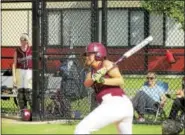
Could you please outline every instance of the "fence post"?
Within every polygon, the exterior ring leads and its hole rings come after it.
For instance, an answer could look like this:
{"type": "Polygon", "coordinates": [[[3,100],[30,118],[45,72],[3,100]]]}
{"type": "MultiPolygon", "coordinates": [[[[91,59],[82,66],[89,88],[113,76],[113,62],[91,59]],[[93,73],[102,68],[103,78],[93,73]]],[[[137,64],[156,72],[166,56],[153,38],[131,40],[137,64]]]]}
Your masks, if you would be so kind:
{"type": "Polygon", "coordinates": [[[91,29],[92,27],[91,34],[91,40],[92,42],[97,41],[98,43],[99,37],[99,16],[98,5],[98,1],[96,0],[92,0],[91,3],[91,29]]]}
{"type": "Polygon", "coordinates": [[[102,0],[102,43],[105,45],[107,45],[107,0],[102,0]]]}
{"type": "Polygon", "coordinates": [[[33,0],[32,3],[32,51],[33,59],[32,57],[33,63],[33,81],[32,86],[33,90],[32,95],[32,120],[39,120],[39,104],[38,100],[39,96],[39,53],[40,37],[40,31],[39,10],[39,4],[40,6],[39,0],[33,0]]]}
{"type": "Polygon", "coordinates": [[[41,26],[40,30],[41,28],[41,32],[40,35],[41,33],[40,39],[41,37],[41,48],[40,52],[41,62],[40,61],[41,65],[41,70],[40,74],[41,72],[40,79],[40,94],[39,92],[40,98],[40,119],[43,120],[44,120],[45,113],[44,108],[44,97],[46,86],[47,88],[46,83],[47,81],[45,77],[46,66],[45,64],[47,57],[45,57],[47,44],[47,32],[45,31],[47,31],[46,27],[47,29],[46,19],[47,21],[46,14],[47,14],[46,9],[46,1],[44,0],[41,3],[41,26]]]}
{"type": "MultiPolygon", "coordinates": [[[[148,32],[150,31],[149,28],[149,12],[146,10],[144,10],[144,38],[148,37],[150,33],[148,32]]],[[[144,71],[148,71],[148,67],[149,63],[148,62],[148,54],[147,56],[148,52],[148,47],[147,45],[144,49],[144,54],[145,52],[144,57],[144,71]]]]}

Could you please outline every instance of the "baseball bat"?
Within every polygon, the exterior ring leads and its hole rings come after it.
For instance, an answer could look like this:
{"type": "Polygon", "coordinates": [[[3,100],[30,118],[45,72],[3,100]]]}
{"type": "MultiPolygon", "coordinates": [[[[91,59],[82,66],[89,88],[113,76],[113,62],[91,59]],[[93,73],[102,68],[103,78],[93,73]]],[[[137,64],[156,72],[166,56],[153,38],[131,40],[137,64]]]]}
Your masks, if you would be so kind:
{"type": "Polygon", "coordinates": [[[128,58],[132,55],[134,54],[144,47],[148,44],[153,40],[153,37],[151,36],[148,37],[143,40],[143,41],[136,45],[132,48],[126,52],[115,62],[114,63],[113,65],[107,68],[107,72],[108,71],[114,67],[119,63],[124,60],[128,58]]]}

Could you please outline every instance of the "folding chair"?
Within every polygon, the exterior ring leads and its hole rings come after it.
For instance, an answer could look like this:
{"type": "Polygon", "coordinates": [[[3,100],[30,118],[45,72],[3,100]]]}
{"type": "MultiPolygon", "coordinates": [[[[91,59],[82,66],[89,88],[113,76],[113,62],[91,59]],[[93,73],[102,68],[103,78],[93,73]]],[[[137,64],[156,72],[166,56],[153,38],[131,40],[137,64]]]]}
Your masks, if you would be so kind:
{"type": "MultiPolygon", "coordinates": [[[[162,120],[166,118],[166,114],[163,108],[160,104],[161,103],[156,102],[155,107],[153,108],[145,108],[145,116],[147,113],[148,117],[147,117],[149,120],[149,115],[154,115],[154,121],[152,118],[153,122],[156,122],[159,116],[162,120]]],[[[167,94],[168,88],[168,83],[160,81],[158,81],[156,82],[158,86],[160,86],[163,90],[165,95],[166,92],[167,94]]],[[[148,85],[148,82],[145,82],[144,85],[148,85]]]]}

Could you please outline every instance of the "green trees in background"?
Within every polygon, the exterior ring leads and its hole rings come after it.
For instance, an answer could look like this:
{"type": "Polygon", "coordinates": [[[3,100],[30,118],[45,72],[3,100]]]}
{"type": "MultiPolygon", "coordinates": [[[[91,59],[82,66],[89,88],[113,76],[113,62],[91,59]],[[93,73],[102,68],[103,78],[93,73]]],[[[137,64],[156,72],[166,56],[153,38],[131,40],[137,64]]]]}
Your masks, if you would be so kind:
{"type": "Polygon", "coordinates": [[[177,0],[179,1],[175,0],[146,0],[142,1],[142,7],[143,7],[149,11],[149,12],[154,11],[154,12],[157,11],[159,13],[163,13],[168,16],[168,17],[173,18],[182,25],[182,29],[185,30],[184,18],[185,14],[185,7],[184,5],[185,1],[183,0],[177,0]]]}

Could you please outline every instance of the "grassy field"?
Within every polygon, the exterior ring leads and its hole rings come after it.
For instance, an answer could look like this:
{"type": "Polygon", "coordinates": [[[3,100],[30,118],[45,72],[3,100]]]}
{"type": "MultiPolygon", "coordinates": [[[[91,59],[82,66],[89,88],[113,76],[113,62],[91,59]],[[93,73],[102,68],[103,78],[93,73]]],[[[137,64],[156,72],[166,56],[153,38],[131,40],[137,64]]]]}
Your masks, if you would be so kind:
{"type": "MultiPolygon", "coordinates": [[[[25,123],[20,124],[16,124],[10,120],[4,119],[2,119],[2,134],[73,134],[76,124],[71,125],[63,124],[23,124],[25,123]]],[[[161,126],[159,125],[133,125],[133,134],[161,134],[161,126]]],[[[104,128],[99,130],[99,131],[92,133],[95,134],[118,134],[114,125],[109,125],[104,128]]]]}
{"type": "MultiPolygon", "coordinates": [[[[75,124],[71,125],[61,124],[29,124],[19,123],[19,124],[7,121],[7,120],[2,119],[2,134],[73,134],[73,132],[75,128],[75,124]]],[[[146,81],[144,77],[142,78],[132,77],[134,78],[126,78],[125,80],[125,84],[124,89],[129,96],[134,96],[135,94],[138,90],[143,84],[146,81]]],[[[161,134],[161,126],[159,125],[142,125],[134,124],[133,127],[133,133],[136,134],[161,134]]],[[[90,112],[89,111],[89,100],[88,98],[84,98],[84,99],[77,101],[71,103],[73,111],[74,110],[78,110],[82,112],[84,116],[85,115],[90,112]]],[[[181,78],[169,78],[159,77],[159,79],[164,81],[168,83],[169,85],[169,92],[174,93],[177,89],[181,88],[181,78]]],[[[14,103],[13,102],[13,98],[9,99],[11,100],[1,100],[1,109],[10,112],[15,112],[18,110],[14,103]]],[[[95,134],[116,134],[117,132],[113,124],[108,126],[94,133],[95,134]]],[[[165,107],[165,111],[168,115],[170,110],[172,101],[168,100],[166,105],[165,107]]]]}
{"type": "MultiPolygon", "coordinates": [[[[146,80],[144,76],[126,76],[124,77],[125,83],[123,87],[126,92],[126,93],[129,97],[133,97],[146,80]]],[[[73,111],[77,110],[81,111],[83,116],[88,114],[90,111],[89,103],[89,99],[88,97],[77,101],[71,102],[72,109],[73,111]]],[[[181,88],[181,78],[179,77],[174,78],[167,77],[169,78],[162,76],[158,76],[158,80],[161,80],[167,82],[169,85],[169,90],[171,93],[175,93],[175,89],[176,90],[180,88],[181,88]]],[[[2,100],[1,103],[1,108],[4,108],[1,110],[8,112],[15,112],[18,110],[13,101],[13,98],[9,99],[11,100],[2,100]]],[[[168,100],[166,104],[164,109],[165,109],[166,114],[169,114],[170,108],[171,108],[172,100],[168,100]]],[[[45,98],[45,106],[46,106],[52,101],[48,98],[45,98]]]]}
{"type": "MultiPolygon", "coordinates": [[[[73,134],[75,129],[76,124],[66,125],[68,124],[33,124],[26,122],[20,122],[16,123],[15,120],[6,119],[2,119],[2,129],[1,133],[4,134],[73,134]],[[27,124],[24,124],[25,123],[27,124]]],[[[161,134],[161,125],[154,125],[134,124],[133,127],[133,134],[161,134]]],[[[93,134],[117,134],[117,131],[114,125],[109,125],[105,127],[99,130],[100,131],[93,132],[93,134]]],[[[184,134],[184,130],[183,132],[180,134],[184,134]]]]}

